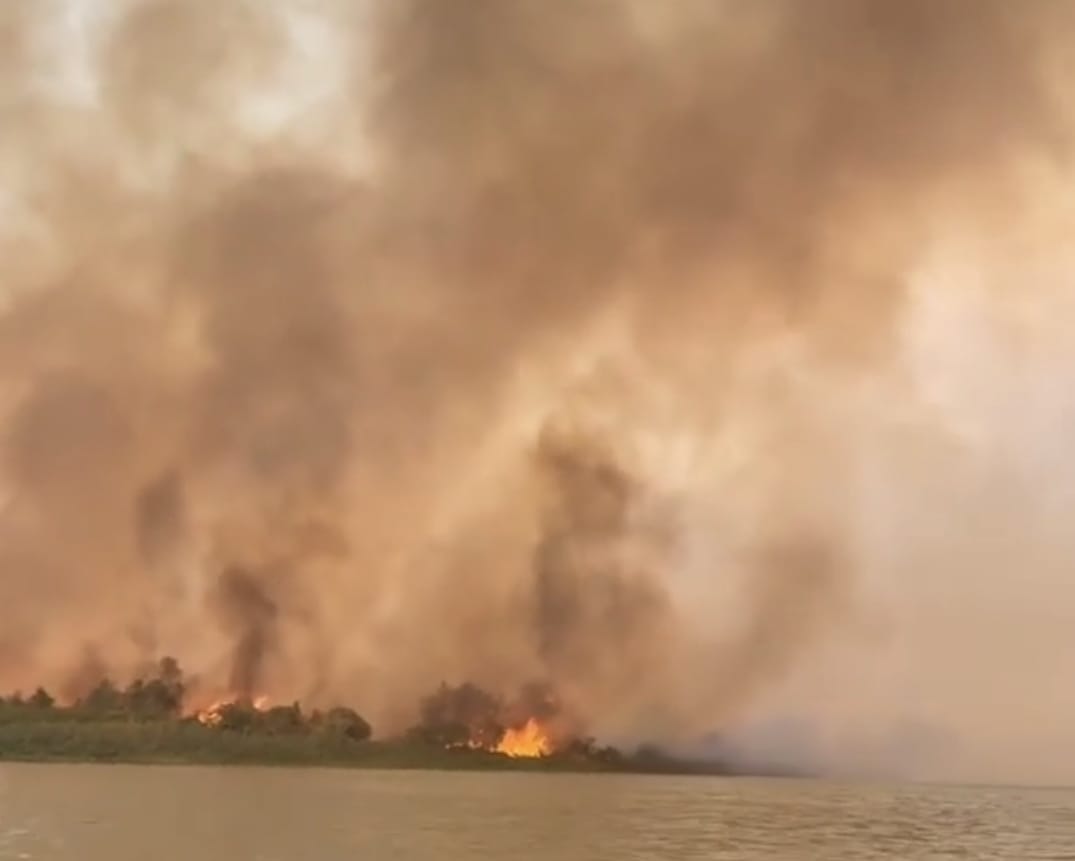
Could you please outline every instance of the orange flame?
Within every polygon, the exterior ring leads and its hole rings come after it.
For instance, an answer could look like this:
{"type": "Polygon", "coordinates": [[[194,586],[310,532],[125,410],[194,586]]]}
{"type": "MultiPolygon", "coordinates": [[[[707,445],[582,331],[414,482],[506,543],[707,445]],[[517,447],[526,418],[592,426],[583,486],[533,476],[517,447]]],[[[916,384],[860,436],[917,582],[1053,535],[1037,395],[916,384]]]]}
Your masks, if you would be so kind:
{"type": "Polygon", "coordinates": [[[536,758],[546,756],[552,753],[553,745],[545,730],[538,721],[532,718],[520,727],[506,730],[494,751],[514,758],[536,758]]]}
{"type": "MultiPolygon", "coordinates": [[[[240,700],[234,697],[215,701],[205,708],[195,711],[194,718],[200,723],[206,726],[218,726],[222,720],[222,711],[226,706],[234,704],[240,700]]],[[[258,711],[266,711],[270,706],[269,698],[265,696],[258,696],[251,701],[252,707],[258,711]]]]}

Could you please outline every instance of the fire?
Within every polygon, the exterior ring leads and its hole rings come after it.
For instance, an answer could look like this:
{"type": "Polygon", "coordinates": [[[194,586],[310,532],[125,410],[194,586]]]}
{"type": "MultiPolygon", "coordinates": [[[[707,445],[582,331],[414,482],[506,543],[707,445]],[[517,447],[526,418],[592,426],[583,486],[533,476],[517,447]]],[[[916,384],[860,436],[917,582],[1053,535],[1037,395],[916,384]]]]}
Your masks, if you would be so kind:
{"type": "MultiPolygon", "coordinates": [[[[241,701],[237,698],[232,697],[215,701],[208,706],[194,712],[195,719],[200,723],[206,726],[217,726],[221,723],[223,708],[241,701]]],[[[256,711],[266,711],[270,706],[269,698],[265,696],[260,696],[253,699],[250,704],[256,711]]]]}
{"type": "Polygon", "coordinates": [[[507,730],[495,748],[496,752],[515,758],[535,758],[549,755],[553,750],[552,743],[545,730],[537,720],[532,718],[520,727],[507,730]]]}
{"type": "Polygon", "coordinates": [[[192,716],[200,723],[207,726],[215,726],[221,721],[221,710],[227,703],[227,701],[215,701],[205,708],[196,710],[192,716]]]}

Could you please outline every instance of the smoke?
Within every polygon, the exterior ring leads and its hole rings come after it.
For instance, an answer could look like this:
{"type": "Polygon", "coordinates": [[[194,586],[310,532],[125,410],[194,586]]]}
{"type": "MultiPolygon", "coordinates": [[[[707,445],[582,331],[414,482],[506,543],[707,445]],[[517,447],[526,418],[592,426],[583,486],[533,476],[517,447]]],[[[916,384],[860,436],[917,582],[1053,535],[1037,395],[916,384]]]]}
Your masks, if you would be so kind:
{"type": "Polygon", "coordinates": [[[108,677],[108,669],[94,646],[89,645],[84,648],[80,663],[64,682],[59,691],[60,696],[67,702],[73,702],[84,696],[94,689],[100,682],[108,677]]]}
{"type": "MultiPolygon", "coordinates": [[[[857,0],[643,3],[626,0],[396,0],[370,3],[131,0],[120,4],[9,2],[0,17],[0,330],[0,682],[23,688],[75,678],[87,648],[119,676],[173,653],[211,690],[355,704],[384,732],[406,725],[426,691],[467,680],[505,696],[532,682],[552,689],[564,713],[601,737],[683,741],[789,707],[825,721],[879,721],[913,698],[924,722],[943,724],[989,769],[1006,774],[1030,736],[1007,737],[1000,727],[1029,726],[1029,712],[992,719],[987,692],[1042,653],[954,656],[950,642],[984,642],[1001,605],[1025,628],[1044,603],[986,602],[962,623],[936,608],[969,592],[1023,595],[1009,572],[1022,563],[1059,572],[1075,547],[1047,526],[1065,498],[1026,479],[1033,473],[1073,487],[1056,422],[1015,427],[1010,408],[985,409],[964,384],[983,385],[1010,356],[1034,363],[1034,379],[1061,380],[1064,349],[1026,309],[1040,299],[1068,320],[1063,279],[1019,267],[1032,257],[1071,271],[1059,250],[1071,217],[1062,204],[1070,139],[1069,9],[1047,0],[857,0]],[[944,268],[966,259],[1009,280],[973,295],[1022,339],[996,337],[963,362],[967,276],[944,268]],[[987,552],[968,537],[992,532],[1003,554],[987,552]],[[888,691],[863,683],[885,672],[888,691]]],[[[1020,701],[1049,701],[1059,744],[1075,707],[1026,674],[1020,701]]],[[[1030,590],[1056,606],[1061,581],[1030,590]]],[[[1032,376],[1011,380],[1011,404],[1032,376]]]]}
{"type": "Polygon", "coordinates": [[[138,551],[147,566],[154,567],[179,551],[179,545],[189,529],[186,523],[184,496],[178,473],[170,471],[147,484],[138,494],[135,500],[135,538],[138,551]]]}

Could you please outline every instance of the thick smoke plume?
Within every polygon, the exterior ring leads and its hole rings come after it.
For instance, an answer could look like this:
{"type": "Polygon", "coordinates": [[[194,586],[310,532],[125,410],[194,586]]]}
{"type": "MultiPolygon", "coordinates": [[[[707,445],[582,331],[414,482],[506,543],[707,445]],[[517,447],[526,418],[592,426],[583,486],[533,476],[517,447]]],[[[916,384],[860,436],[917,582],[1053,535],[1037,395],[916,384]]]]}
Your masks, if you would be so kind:
{"type": "Polygon", "coordinates": [[[229,568],[221,575],[217,600],[221,609],[222,621],[225,628],[236,632],[232,666],[229,678],[229,687],[237,696],[248,699],[254,696],[262,684],[263,668],[276,641],[277,606],[265,593],[257,577],[239,568],[229,568]]]}
{"type": "MultiPolygon", "coordinates": [[[[933,654],[990,628],[986,606],[971,624],[936,617],[917,652],[900,627],[940,600],[915,583],[949,583],[953,593],[1000,582],[1032,547],[1037,571],[1060,570],[1075,546],[1045,528],[1044,493],[1012,509],[1002,501],[1031,469],[1009,452],[1048,447],[1045,421],[1004,449],[1013,411],[982,412],[977,449],[957,412],[980,405],[932,376],[965,336],[951,315],[972,276],[930,276],[968,258],[995,272],[1012,261],[1049,258],[1070,225],[1061,203],[1071,132],[1073,8],[1050,0],[798,0],[643,2],[631,0],[387,0],[365,3],[231,0],[13,1],[0,8],[0,686],[76,685],[87,662],[121,678],[176,653],[206,692],[352,702],[384,730],[407,725],[426,691],[467,680],[504,696],[531,682],[554,690],[564,711],[600,737],[685,741],[780,708],[842,708],[840,720],[900,720],[905,707],[995,752],[1003,720],[986,717],[988,684],[955,661],[936,690],[979,692],[927,701],[933,654]],[[857,687],[871,654],[893,674],[892,695],[831,696],[857,687]],[[1007,564],[964,538],[1005,525],[1007,564]],[[921,510],[936,503],[961,535],[929,533],[921,510]]],[[[986,355],[1040,357],[1039,379],[1055,379],[1042,338],[1011,297],[1069,295],[1016,274],[1017,291],[975,287],[992,320],[1025,333],[979,346],[972,371],[990,379],[986,355]]],[[[1052,698],[1059,735],[1075,703],[1052,698]]]]}

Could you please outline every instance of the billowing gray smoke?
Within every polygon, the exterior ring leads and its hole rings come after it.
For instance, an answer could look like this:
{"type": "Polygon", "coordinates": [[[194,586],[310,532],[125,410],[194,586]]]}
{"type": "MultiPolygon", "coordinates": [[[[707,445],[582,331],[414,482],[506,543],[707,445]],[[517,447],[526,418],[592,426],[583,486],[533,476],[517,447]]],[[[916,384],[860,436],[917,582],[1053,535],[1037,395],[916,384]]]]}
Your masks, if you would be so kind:
{"type": "Polygon", "coordinates": [[[643,2],[628,0],[389,0],[367,3],[230,0],[133,0],[70,5],[15,0],[0,9],[0,424],[0,686],[70,682],[87,653],[120,678],[164,654],[177,654],[206,697],[225,693],[353,702],[383,731],[402,725],[438,682],[467,680],[507,694],[530,682],[551,685],[572,715],[607,737],[685,738],[738,720],[836,635],[851,637],[861,593],[860,443],[878,438],[874,426],[841,414],[861,387],[893,376],[913,268],[944,226],[974,231],[1030,209],[1027,168],[1069,152],[1065,73],[1075,8],[1047,0],[798,0],[643,2]]]}

